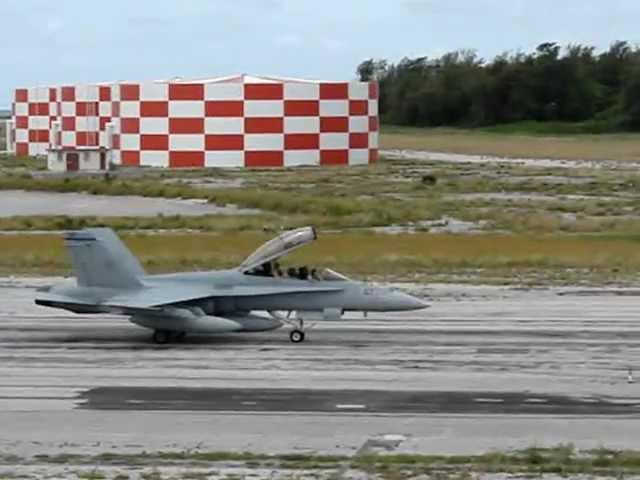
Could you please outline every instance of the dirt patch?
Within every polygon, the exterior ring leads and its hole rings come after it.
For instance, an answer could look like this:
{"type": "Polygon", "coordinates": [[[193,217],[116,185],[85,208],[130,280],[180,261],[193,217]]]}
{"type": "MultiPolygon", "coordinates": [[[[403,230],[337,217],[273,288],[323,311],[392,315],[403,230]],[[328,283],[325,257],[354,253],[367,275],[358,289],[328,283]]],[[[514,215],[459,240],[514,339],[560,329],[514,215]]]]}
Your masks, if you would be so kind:
{"type": "Polygon", "coordinates": [[[488,222],[483,220],[476,222],[465,221],[449,217],[444,217],[436,220],[423,221],[405,225],[395,225],[380,227],[375,227],[371,229],[377,233],[397,234],[416,233],[442,233],[465,234],[481,233],[488,224],[488,222]]]}
{"type": "Polygon", "coordinates": [[[514,192],[483,192],[481,193],[471,193],[451,194],[444,197],[448,200],[469,200],[522,201],[528,202],[543,201],[551,202],[564,201],[571,201],[590,200],[610,202],[619,200],[619,198],[613,197],[581,195],[550,195],[534,193],[514,192]]]}
{"type": "Polygon", "coordinates": [[[509,176],[502,176],[504,175],[498,177],[501,181],[514,184],[528,182],[533,182],[541,184],[554,185],[587,185],[598,181],[595,177],[579,177],[563,176],[559,175],[555,176],[548,175],[534,176],[535,175],[527,176],[524,175],[520,176],[515,175],[509,176]]]}
{"type": "Polygon", "coordinates": [[[173,178],[167,179],[162,183],[186,185],[193,187],[210,189],[214,189],[237,188],[241,187],[246,183],[244,179],[240,178],[219,178],[204,177],[200,178],[173,178]]]}

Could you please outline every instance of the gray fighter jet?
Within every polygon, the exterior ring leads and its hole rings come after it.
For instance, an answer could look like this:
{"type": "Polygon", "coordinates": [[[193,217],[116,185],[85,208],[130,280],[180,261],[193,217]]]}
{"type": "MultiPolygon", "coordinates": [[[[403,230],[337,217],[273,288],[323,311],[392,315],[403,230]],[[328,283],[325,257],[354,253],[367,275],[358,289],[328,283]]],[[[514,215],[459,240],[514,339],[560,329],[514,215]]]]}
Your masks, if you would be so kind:
{"type": "Polygon", "coordinates": [[[280,258],[317,238],[315,228],[307,227],[285,232],[260,247],[235,269],[214,271],[149,275],[112,230],[101,228],[84,229],[66,234],[65,245],[70,253],[77,282],[75,286],[55,286],[40,290],[35,301],[39,305],[63,309],[82,314],[114,313],[128,316],[131,322],[154,331],[153,340],[160,344],[181,339],[188,333],[256,332],[276,329],[286,325],[291,326],[290,341],[297,343],[305,340],[305,320],[339,321],[346,311],[384,312],[422,309],[428,306],[420,300],[402,292],[354,281],[330,269],[289,268],[283,273],[278,262],[280,258]],[[254,311],[265,312],[269,315],[256,315],[254,311]]]}

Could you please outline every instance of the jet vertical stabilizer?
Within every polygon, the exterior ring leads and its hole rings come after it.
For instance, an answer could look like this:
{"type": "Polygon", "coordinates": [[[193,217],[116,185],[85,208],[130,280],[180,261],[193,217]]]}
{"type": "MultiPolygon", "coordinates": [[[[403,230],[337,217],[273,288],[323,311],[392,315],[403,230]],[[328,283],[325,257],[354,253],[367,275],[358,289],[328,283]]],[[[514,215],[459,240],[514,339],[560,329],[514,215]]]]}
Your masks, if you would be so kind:
{"type": "Polygon", "coordinates": [[[68,233],[65,237],[65,245],[72,259],[74,272],[77,278],[78,286],[87,287],[97,287],[121,289],[135,289],[143,287],[139,277],[145,276],[145,272],[139,262],[116,235],[112,230],[104,228],[82,230],[68,233]]]}

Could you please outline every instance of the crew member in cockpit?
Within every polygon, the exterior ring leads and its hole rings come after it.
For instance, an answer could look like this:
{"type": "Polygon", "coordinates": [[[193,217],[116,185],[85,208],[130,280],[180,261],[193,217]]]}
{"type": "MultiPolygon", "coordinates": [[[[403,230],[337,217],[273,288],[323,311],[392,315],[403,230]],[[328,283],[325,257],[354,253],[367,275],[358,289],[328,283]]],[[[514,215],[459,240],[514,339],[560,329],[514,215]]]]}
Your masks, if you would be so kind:
{"type": "Polygon", "coordinates": [[[275,277],[283,277],[283,275],[284,275],[280,265],[279,262],[274,262],[273,267],[273,272],[275,277]]]}
{"type": "Polygon", "coordinates": [[[259,270],[258,275],[263,276],[269,277],[273,276],[272,267],[272,266],[271,262],[266,262],[261,265],[261,269],[259,270]]]}
{"type": "Polygon", "coordinates": [[[299,268],[298,274],[298,278],[301,280],[308,280],[309,274],[309,270],[307,266],[303,266],[299,268]]]}

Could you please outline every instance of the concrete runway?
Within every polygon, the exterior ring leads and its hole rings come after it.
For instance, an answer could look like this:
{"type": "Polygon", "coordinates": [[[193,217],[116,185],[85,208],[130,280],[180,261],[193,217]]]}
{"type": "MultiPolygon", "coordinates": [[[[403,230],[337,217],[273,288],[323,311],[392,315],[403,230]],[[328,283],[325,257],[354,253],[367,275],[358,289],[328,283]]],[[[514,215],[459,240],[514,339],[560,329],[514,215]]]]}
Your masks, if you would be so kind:
{"type": "Polygon", "coordinates": [[[37,191],[4,190],[0,192],[0,217],[6,217],[40,215],[44,216],[63,215],[75,217],[82,216],[119,216],[152,217],[159,215],[169,216],[174,215],[191,216],[208,215],[250,215],[260,213],[258,209],[244,209],[231,206],[221,206],[198,200],[156,198],[137,196],[122,196],[96,195],[72,192],[64,193],[37,191]]]}
{"type": "Polygon", "coordinates": [[[287,331],[187,338],[184,343],[167,346],[152,345],[149,333],[118,317],[73,315],[32,305],[34,288],[51,283],[53,279],[0,279],[0,449],[7,454],[32,455],[45,453],[199,449],[268,452],[315,451],[325,453],[353,453],[372,443],[397,452],[458,453],[573,442],[579,447],[636,448],[640,439],[640,385],[628,382],[628,370],[640,369],[640,299],[636,292],[556,290],[525,290],[485,287],[409,286],[432,302],[432,308],[417,313],[353,318],[353,322],[323,323],[310,331],[307,342],[296,346],[288,341],[287,331]]]}

